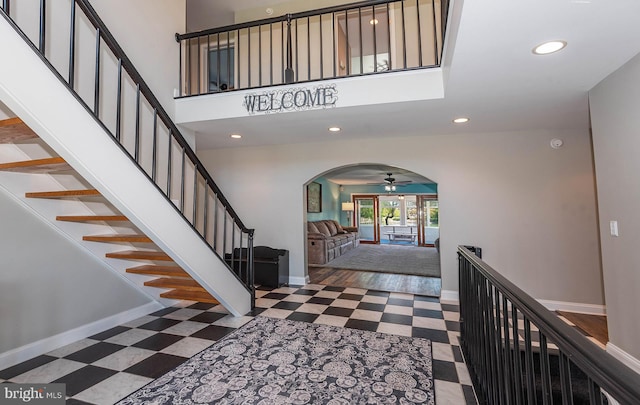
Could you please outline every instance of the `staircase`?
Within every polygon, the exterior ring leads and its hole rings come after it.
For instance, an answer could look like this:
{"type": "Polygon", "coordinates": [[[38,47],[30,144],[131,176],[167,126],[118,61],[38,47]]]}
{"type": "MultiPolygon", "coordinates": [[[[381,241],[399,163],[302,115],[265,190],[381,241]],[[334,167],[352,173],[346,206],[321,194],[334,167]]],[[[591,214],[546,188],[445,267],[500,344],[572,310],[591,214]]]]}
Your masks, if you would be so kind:
{"type": "MultiPolygon", "coordinates": [[[[0,130],[1,142],[20,145],[40,141],[51,154],[22,160],[16,159],[0,164],[0,171],[26,173],[52,177],[62,173],[74,173],[82,186],[24,190],[25,184],[13,184],[13,194],[32,207],[42,204],[59,204],[60,211],[49,219],[62,230],[71,223],[86,224],[88,231],[81,237],[83,245],[92,253],[113,245],[102,257],[117,272],[119,267],[134,280],[145,279],[140,288],[147,294],[147,289],[163,289],[157,299],[166,306],[176,299],[219,303],[237,317],[250,311],[254,303],[253,260],[248,260],[236,273],[229,264],[245,250],[253,257],[253,230],[245,226],[147,85],[87,0],[72,0],[71,25],[76,34],[94,36],[84,41],[71,40],[69,71],[59,72],[48,59],[44,47],[55,48],[45,35],[53,29],[40,25],[40,41],[30,39],[10,17],[8,0],[0,4],[0,54],[11,55],[11,61],[0,62],[0,100],[19,117],[1,121],[0,130]],[[74,59],[78,47],[96,46],[98,54],[109,52],[108,57],[96,58],[95,65],[74,59]],[[108,212],[68,212],[68,201],[81,201],[89,207],[99,202],[109,207],[108,212]],[[87,91],[86,82],[74,81],[80,70],[96,78],[87,91]],[[93,231],[97,225],[105,228],[99,232],[93,231]],[[135,94],[131,104],[127,94],[135,94]],[[125,232],[113,232],[120,227],[125,232]]],[[[45,9],[39,9],[30,21],[44,21],[45,9]]],[[[56,49],[68,49],[68,39],[56,49]]],[[[59,7],[61,3],[51,2],[46,7],[59,7]]]]}
{"type": "MultiPolygon", "coordinates": [[[[219,302],[185,271],[181,268],[145,234],[136,229],[134,233],[120,233],[89,235],[82,236],[82,240],[86,242],[112,243],[117,245],[128,244],[142,244],[153,250],[130,250],[109,252],[103,257],[107,258],[151,262],[143,265],[126,268],[127,273],[159,277],[144,282],[144,286],[167,290],[159,294],[159,297],[176,300],[187,300],[218,304],[219,302]]],[[[62,158],[58,156],[5,163],[0,163],[0,171],[36,174],[47,174],[73,171],[72,167],[62,158]]],[[[38,136],[23,122],[18,117],[0,121],[0,144],[22,144],[26,142],[39,140],[38,136]]],[[[25,198],[53,199],[62,200],[69,199],[80,200],[84,198],[103,199],[99,191],[94,189],[77,189],[71,190],[29,192],[25,193],[25,198]]],[[[56,216],[55,221],[83,223],[125,223],[133,227],[127,217],[118,213],[111,215],[64,215],[56,216]]]]}

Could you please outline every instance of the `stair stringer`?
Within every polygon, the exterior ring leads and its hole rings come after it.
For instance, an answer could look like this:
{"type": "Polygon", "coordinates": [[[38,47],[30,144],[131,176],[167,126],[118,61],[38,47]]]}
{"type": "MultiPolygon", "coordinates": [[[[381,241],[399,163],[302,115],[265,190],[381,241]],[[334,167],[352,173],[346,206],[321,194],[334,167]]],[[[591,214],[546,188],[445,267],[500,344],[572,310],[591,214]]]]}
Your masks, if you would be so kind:
{"type": "Polygon", "coordinates": [[[0,63],[0,98],[15,113],[54,150],[136,226],[148,236],[180,266],[236,317],[251,311],[251,294],[176,210],[174,205],[165,197],[129,157],[119,147],[103,127],[77,99],[10,25],[5,19],[0,19],[0,54],[11,55],[11,63],[0,63]]]}

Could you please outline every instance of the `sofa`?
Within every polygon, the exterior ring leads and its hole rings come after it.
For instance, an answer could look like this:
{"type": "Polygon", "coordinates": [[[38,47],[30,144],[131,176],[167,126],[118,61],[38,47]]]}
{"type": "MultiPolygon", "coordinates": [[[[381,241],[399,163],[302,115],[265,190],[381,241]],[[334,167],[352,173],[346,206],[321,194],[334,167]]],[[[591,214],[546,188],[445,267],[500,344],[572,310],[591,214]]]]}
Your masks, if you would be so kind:
{"type": "Polygon", "coordinates": [[[319,221],[307,221],[307,228],[308,263],[318,265],[325,264],[330,261],[353,249],[359,245],[359,236],[356,227],[342,227],[336,220],[321,220],[319,221]]]}

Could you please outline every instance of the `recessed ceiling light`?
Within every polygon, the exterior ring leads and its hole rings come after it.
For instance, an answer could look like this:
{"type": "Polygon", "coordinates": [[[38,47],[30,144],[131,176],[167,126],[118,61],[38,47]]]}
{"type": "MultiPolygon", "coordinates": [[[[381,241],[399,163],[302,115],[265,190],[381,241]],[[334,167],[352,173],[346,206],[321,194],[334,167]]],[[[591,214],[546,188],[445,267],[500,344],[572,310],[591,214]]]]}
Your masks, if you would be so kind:
{"type": "Polygon", "coordinates": [[[336,126],[333,126],[328,128],[328,130],[331,132],[337,132],[341,131],[341,128],[336,126]]]}
{"type": "Polygon", "coordinates": [[[460,124],[469,122],[470,119],[466,117],[458,117],[460,118],[455,118],[453,121],[453,123],[460,124]]]}
{"type": "Polygon", "coordinates": [[[238,139],[242,138],[242,135],[238,134],[233,134],[229,136],[232,138],[237,139],[238,139]]]}
{"type": "Polygon", "coordinates": [[[379,23],[379,20],[375,18],[374,18],[370,20],[370,24],[373,25],[375,25],[379,23]]]}
{"type": "Polygon", "coordinates": [[[537,46],[532,50],[533,53],[539,55],[544,55],[556,52],[561,50],[566,47],[567,44],[566,41],[558,40],[554,40],[552,41],[548,41],[537,46]]]}

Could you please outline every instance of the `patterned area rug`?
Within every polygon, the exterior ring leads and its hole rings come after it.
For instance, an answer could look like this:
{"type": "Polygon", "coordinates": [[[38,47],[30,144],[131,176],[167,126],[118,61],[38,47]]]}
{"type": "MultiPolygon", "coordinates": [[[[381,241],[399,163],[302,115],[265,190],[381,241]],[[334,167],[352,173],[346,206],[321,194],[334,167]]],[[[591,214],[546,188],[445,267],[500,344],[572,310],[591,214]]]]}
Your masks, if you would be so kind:
{"type": "Polygon", "coordinates": [[[440,268],[440,258],[436,248],[425,247],[394,245],[377,245],[361,244],[356,248],[324,265],[318,265],[322,267],[374,271],[380,272],[402,274],[416,275],[434,277],[440,277],[441,273],[440,268]]]}
{"type": "Polygon", "coordinates": [[[434,404],[431,345],[429,340],[295,321],[258,316],[241,328],[223,338],[212,346],[117,404],[199,404],[204,403],[227,404],[350,404],[434,404]]]}

